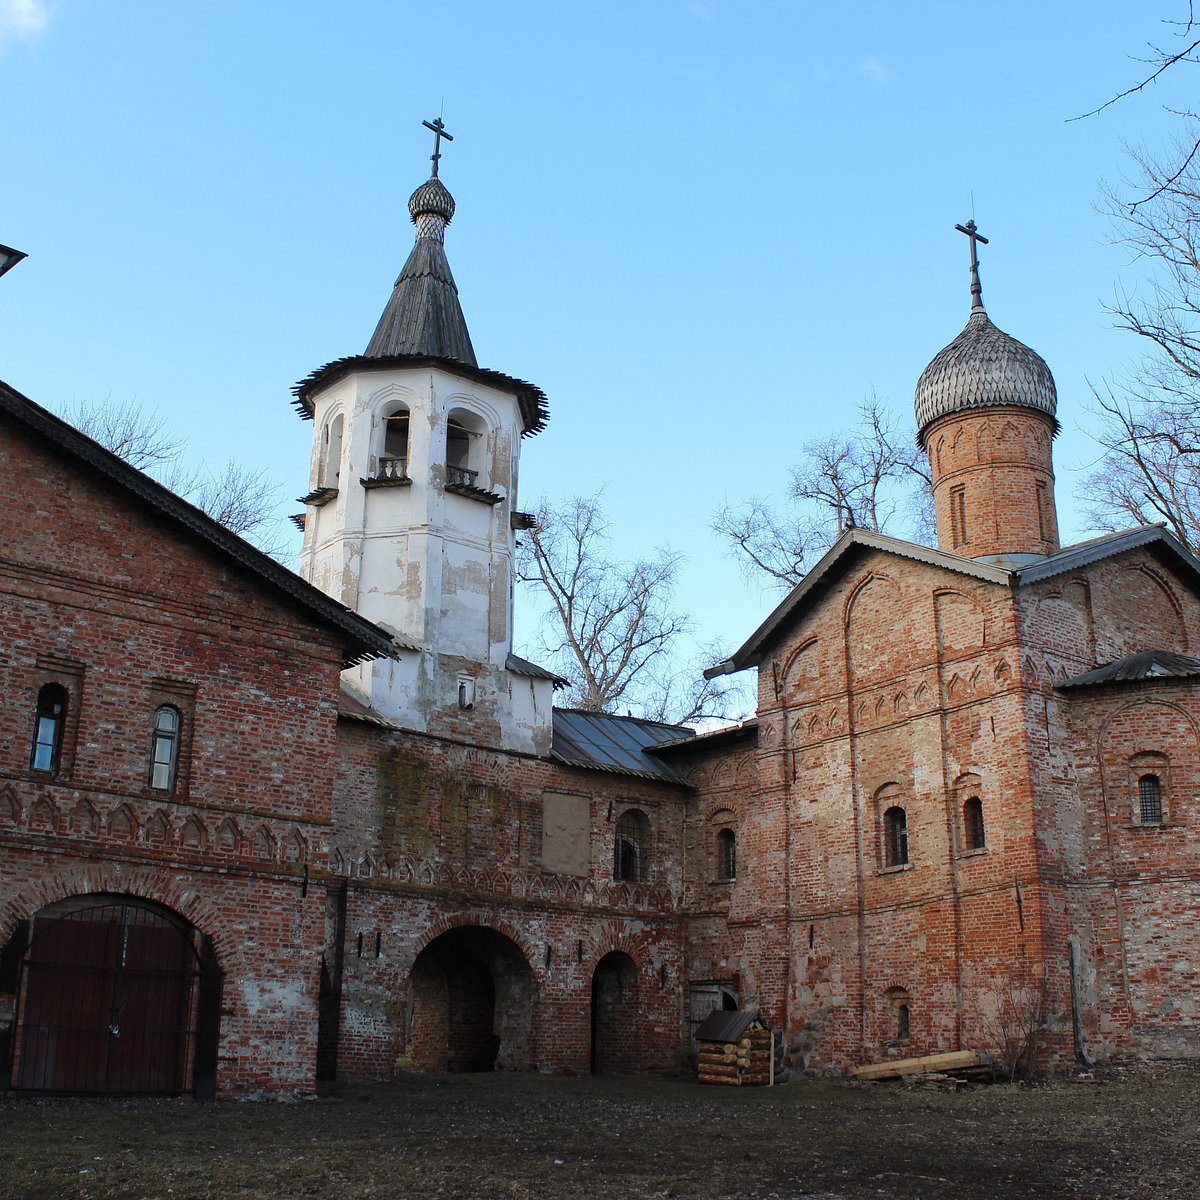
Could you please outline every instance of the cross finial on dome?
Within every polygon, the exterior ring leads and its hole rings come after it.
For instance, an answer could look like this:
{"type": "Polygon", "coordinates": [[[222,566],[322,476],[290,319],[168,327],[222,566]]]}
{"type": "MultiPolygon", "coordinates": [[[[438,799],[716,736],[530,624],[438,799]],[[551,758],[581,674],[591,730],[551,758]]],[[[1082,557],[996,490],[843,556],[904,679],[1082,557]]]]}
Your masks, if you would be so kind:
{"type": "Polygon", "coordinates": [[[453,136],[446,132],[442,118],[439,116],[432,122],[426,120],[422,122],[423,126],[432,131],[435,136],[434,152],[431,159],[433,165],[431,178],[438,178],[438,166],[441,155],[440,150],[440,143],[443,138],[448,141],[454,141],[453,136]]]}
{"type": "Polygon", "coordinates": [[[971,284],[972,310],[983,311],[982,292],[979,273],[977,250],[977,243],[988,244],[989,239],[978,233],[975,221],[972,217],[966,224],[956,224],[956,230],[966,235],[970,242],[970,262],[971,284]]]}

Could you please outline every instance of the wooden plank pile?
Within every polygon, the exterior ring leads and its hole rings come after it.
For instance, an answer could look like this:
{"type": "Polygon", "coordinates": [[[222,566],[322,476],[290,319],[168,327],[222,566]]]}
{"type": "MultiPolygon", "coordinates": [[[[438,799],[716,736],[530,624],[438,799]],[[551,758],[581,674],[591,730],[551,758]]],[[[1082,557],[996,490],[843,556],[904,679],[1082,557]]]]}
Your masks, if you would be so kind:
{"type": "Polygon", "coordinates": [[[968,1050],[943,1053],[861,1066],[853,1069],[850,1074],[856,1080],[869,1083],[889,1081],[901,1081],[907,1084],[941,1090],[956,1090],[967,1082],[986,1081],[992,1079],[995,1068],[991,1055],[985,1051],[968,1050]]]}
{"type": "Polygon", "coordinates": [[[726,1036],[705,1038],[703,1027],[698,1034],[698,1079],[702,1083],[726,1086],[760,1086],[773,1084],[773,1034],[761,1022],[752,1018],[742,1029],[730,1028],[715,1031],[726,1036]]]}

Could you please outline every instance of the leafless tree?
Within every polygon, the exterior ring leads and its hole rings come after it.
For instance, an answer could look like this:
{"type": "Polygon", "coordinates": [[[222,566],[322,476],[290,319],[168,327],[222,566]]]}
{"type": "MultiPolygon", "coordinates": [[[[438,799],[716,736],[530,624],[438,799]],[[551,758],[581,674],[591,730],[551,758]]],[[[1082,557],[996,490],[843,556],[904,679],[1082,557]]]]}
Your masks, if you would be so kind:
{"type": "MultiPolygon", "coordinates": [[[[1091,110],[1070,120],[1081,120],[1096,116],[1114,104],[1141,93],[1159,80],[1163,74],[1180,63],[1200,63],[1200,37],[1196,37],[1198,29],[1194,8],[1194,0],[1186,0],[1186,18],[1162,21],[1176,41],[1165,46],[1148,45],[1148,57],[1140,60],[1151,69],[1136,83],[1091,110]]],[[[1135,213],[1138,208],[1155,200],[1171,185],[1191,171],[1200,156],[1200,132],[1195,129],[1196,113],[1167,109],[1186,120],[1193,129],[1192,135],[1182,142],[1170,165],[1148,181],[1148,185],[1136,199],[1124,201],[1130,214],[1135,213]]]]}
{"type": "MultiPolygon", "coordinates": [[[[518,578],[541,589],[551,604],[544,625],[544,650],[552,656],[556,668],[571,683],[568,705],[590,711],[636,710],[637,715],[680,723],[723,714],[730,687],[726,680],[704,681],[699,666],[680,665],[677,655],[692,627],[690,618],[671,607],[681,556],[664,550],[653,558],[621,563],[608,556],[609,524],[600,506],[600,496],[572,499],[556,507],[543,501],[534,514],[534,524],[523,537],[518,557],[518,578]]],[[[722,656],[715,648],[702,665],[716,661],[722,656]]]]}
{"type": "Polygon", "coordinates": [[[1093,388],[1100,425],[1092,434],[1103,452],[1095,469],[1085,481],[1084,492],[1093,521],[1109,530],[1133,523],[1163,522],[1188,547],[1200,547],[1200,159],[1178,168],[1173,155],[1165,163],[1136,155],[1137,176],[1133,187],[1146,198],[1134,205],[1126,204],[1117,192],[1109,192],[1108,205],[1118,240],[1131,248],[1145,276],[1136,289],[1123,291],[1109,309],[1119,326],[1140,339],[1145,355],[1123,379],[1093,388]]]}
{"type": "Polygon", "coordinates": [[[253,471],[231,459],[219,472],[213,472],[204,464],[188,464],[185,440],[171,434],[164,419],[156,410],[146,410],[132,400],[116,401],[111,396],[100,402],[75,400],[63,406],[59,414],[86,435],[193,504],[234,533],[247,539],[266,553],[278,557],[286,548],[286,539],[281,535],[277,512],[280,502],[280,489],[263,470],[253,471]]]}
{"type": "Polygon", "coordinates": [[[100,402],[92,402],[76,399],[63,406],[59,415],[77,429],[139,470],[150,472],[169,469],[179,462],[184,450],[184,441],[171,435],[167,428],[165,419],[157,411],[144,409],[133,400],[116,400],[110,395],[100,402]]]}
{"type": "Polygon", "coordinates": [[[906,531],[927,537],[931,524],[929,501],[930,479],[926,463],[911,431],[901,430],[878,398],[873,395],[861,405],[859,425],[848,433],[807,443],[802,447],[800,463],[791,472],[788,510],[776,513],[763,498],[753,498],[737,506],[726,504],[713,518],[712,526],[742,564],[748,578],[766,577],[781,588],[790,588],[800,581],[815,557],[825,551],[844,530],[855,527],[886,533],[905,517],[906,531]]]}

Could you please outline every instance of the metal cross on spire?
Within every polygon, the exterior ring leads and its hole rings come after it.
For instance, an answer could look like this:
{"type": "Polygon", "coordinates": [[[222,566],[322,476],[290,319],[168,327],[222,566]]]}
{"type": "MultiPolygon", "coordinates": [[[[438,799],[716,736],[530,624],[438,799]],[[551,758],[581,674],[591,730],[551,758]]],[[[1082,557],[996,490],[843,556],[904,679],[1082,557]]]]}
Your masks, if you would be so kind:
{"type": "Polygon", "coordinates": [[[421,123],[435,134],[434,154],[430,157],[433,165],[432,174],[433,179],[438,177],[438,166],[441,155],[440,150],[440,143],[443,138],[448,141],[454,141],[453,136],[446,132],[442,118],[439,116],[432,122],[426,120],[421,123]]]}
{"type": "Polygon", "coordinates": [[[977,243],[988,244],[989,239],[978,233],[975,221],[972,217],[966,224],[956,224],[956,230],[966,235],[970,241],[970,262],[972,309],[983,310],[982,291],[979,274],[977,247],[977,243]]]}

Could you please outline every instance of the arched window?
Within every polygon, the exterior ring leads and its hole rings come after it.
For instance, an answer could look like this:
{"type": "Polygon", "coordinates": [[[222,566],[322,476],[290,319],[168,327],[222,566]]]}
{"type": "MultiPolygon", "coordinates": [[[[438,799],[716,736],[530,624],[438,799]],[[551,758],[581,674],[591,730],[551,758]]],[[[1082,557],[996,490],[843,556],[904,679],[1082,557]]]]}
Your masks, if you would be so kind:
{"type": "Polygon", "coordinates": [[[891,806],[885,812],[883,818],[884,846],[884,858],[885,866],[890,867],[904,865],[909,862],[907,823],[905,810],[899,806],[891,806]]]}
{"type": "Polygon", "coordinates": [[[153,727],[150,778],[150,786],[155,789],[169,791],[174,788],[178,766],[181,720],[179,711],[171,705],[163,705],[156,710],[153,727]]]}
{"type": "Polygon", "coordinates": [[[724,881],[734,880],[736,876],[736,835],[733,829],[723,828],[717,832],[717,861],[718,879],[724,881]]]}
{"type": "Polygon", "coordinates": [[[343,416],[339,414],[326,424],[322,436],[318,486],[335,488],[339,487],[342,448],[343,416]]]}
{"type": "Polygon", "coordinates": [[[648,845],[649,823],[646,815],[638,810],[626,810],[617,820],[615,830],[614,859],[614,879],[618,881],[643,881],[648,878],[648,845]]]}
{"type": "Polygon", "coordinates": [[[446,441],[446,484],[462,487],[475,487],[483,467],[483,456],[486,427],[481,418],[463,409],[454,409],[448,414],[446,441]]]}
{"type": "Polygon", "coordinates": [[[407,409],[399,408],[383,418],[383,444],[378,466],[377,477],[383,479],[408,479],[410,415],[407,409]]]}
{"type": "Polygon", "coordinates": [[[967,850],[974,850],[986,848],[982,801],[978,796],[973,796],[966,799],[963,804],[963,821],[964,845],[967,850]]]}
{"type": "Polygon", "coordinates": [[[43,686],[38,694],[33,742],[31,750],[31,770],[53,774],[59,769],[68,698],[66,690],[60,684],[50,683],[43,686]]]}
{"type": "Polygon", "coordinates": [[[1162,791],[1159,776],[1155,774],[1142,774],[1138,781],[1138,791],[1140,814],[1140,824],[1151,825],[1161,824],[1163,820],[1162,791]]]}

